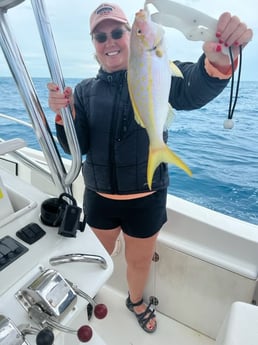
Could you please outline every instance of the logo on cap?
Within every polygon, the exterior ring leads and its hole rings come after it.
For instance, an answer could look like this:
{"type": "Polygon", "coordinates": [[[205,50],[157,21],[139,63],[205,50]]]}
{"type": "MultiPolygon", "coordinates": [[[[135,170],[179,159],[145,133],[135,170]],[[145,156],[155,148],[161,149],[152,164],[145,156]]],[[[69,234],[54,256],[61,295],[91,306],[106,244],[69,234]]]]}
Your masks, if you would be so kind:
{"type": "Polygon", "coordinates": [[[104,15],[108,14],[113,11],[113,8],[108,6],[104,6],[106,7],[102,7],[96,10],[96,14],[99,15],[104,15]]]}

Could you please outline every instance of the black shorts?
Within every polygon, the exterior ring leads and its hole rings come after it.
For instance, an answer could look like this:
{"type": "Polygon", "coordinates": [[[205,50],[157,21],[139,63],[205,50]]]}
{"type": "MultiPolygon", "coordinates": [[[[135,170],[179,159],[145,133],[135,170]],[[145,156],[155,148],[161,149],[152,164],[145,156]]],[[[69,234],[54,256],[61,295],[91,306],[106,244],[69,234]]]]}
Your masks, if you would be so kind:
{"type": "Polygon", "coordinates": [[[163,189],[144,197],[127,200],[115,200],[104,197],[93,191],[86,188],[84,199],[84,211],[86,216],[86,220],[89,226],[101,229],[112,229],[121,226],[123,232],[130,236],[140,238],[146,238],[150,237],[159,231],[164,223],[167,221],[166,204],[167,194],[167,190],[163,189]]]}

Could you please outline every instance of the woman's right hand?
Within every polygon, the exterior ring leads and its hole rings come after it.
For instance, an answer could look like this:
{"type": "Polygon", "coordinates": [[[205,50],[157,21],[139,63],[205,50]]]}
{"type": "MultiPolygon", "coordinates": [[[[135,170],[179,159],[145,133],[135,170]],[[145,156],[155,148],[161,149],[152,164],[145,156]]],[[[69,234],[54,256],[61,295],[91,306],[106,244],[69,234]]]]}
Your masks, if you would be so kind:
{"type": "Polygon", "coordinates": [[[48,83],[47,86],[49,91],[49,95],[48,102],[50,108],[56,115],[56,123],[63,125],[62,119],[60,113],[62,108],[64,108],[70,105],[73,117],[75,117],[73,98],[73,94],[72,89],[71,87],[65,87],[64,91],[62,94],[57,84],[53,83],[48,83]]]}

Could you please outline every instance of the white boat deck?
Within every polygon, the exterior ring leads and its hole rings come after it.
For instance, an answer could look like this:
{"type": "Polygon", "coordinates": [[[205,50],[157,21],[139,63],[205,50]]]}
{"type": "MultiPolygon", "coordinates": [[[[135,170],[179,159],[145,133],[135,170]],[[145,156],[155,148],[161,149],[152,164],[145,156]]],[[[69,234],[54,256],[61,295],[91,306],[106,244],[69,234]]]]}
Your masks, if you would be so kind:
{"type": "Polygon", "coordinates": [[[204,335],[199,333],[180,323],[157,312],[157,316],[158,326],[156,332],[152,334],[148,334],[141,329],[133,313],[132,313],[126,308],[125,303],[126,295],[123,294],[113,289],[106,285],[101,290],[96,297],[96,301],[106,301],[109,311],[107,317],[103,320],[97,320],[96,318],[92,318],[91,324],[97,332],[105,341],[107,345],[173,345],[214,345],[216,341],[204,335]]]}

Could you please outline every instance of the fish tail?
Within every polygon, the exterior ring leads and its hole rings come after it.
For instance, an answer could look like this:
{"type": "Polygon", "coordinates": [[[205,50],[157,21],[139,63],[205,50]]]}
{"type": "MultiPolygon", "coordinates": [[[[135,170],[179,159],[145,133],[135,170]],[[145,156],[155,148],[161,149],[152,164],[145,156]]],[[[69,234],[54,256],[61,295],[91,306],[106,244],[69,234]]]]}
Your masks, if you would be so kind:
{"type": "Polygon", "coordinates": [[[192,173],[188,166],[171,150],[165,145],[164,146],[157,148],[151,148],[150,146],[149,153],[147,171],[147,183],[150,190],[151,190],[152,183],[154,172],[161,162],[171,163],[177,166],[183,170],[190,176],[192,176],[192,173]]]}

